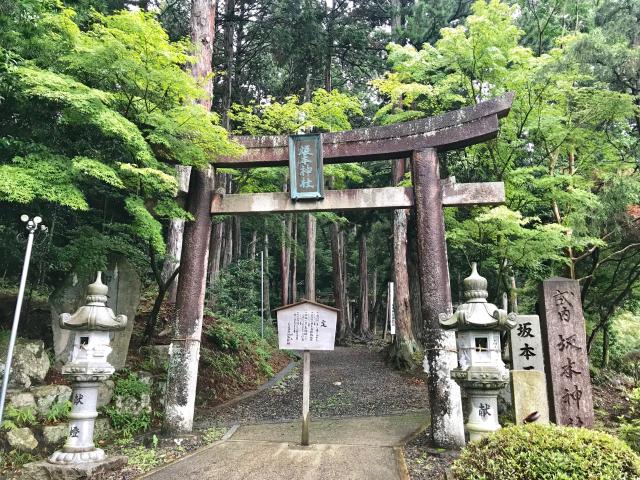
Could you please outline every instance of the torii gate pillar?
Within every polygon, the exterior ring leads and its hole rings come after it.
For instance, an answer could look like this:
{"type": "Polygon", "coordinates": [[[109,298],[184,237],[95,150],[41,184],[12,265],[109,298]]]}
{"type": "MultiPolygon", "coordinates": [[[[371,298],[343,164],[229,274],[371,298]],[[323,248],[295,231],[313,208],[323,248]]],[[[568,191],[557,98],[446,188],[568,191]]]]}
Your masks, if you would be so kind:
{"type": "Polygon", "coordinates": [[[431,412],[431,432],[434,445],[447,448],[463,448],[465,443],[460,387],[450,378],[450,371],[457,366],[455,332],[443,330],[439,324],[439,313],[450,312],[452,308],[443,211],[442,205],[443,199],[437,152],[434,148],[420,151],[414,151],[412,155],[412,174],[417,225],[417,241],[423,326],[423,343],[425,350],[425,369],[429,376],[428,381],[429,405],[431,412]]]}

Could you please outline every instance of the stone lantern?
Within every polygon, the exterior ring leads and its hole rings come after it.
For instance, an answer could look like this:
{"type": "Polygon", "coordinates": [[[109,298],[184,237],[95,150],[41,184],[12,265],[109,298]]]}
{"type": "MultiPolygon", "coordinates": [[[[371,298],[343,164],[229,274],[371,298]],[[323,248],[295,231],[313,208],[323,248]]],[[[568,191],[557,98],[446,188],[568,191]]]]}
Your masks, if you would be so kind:
{"type": "Polygon", "coordinates": [[[501,332],[511,330],[516,324],[516,314],[510,314],[487,301],[487,280],[478,274],[476,263],[472,263],[472,274],[463,281],[466,303],[461,304],[453,314],[440,314],[439,322],[443,329],[455,329],[457,333],[458,367],[451,371],[451,375],[466,391],[469,397],[469,413],[466,427],[471,442],[489,433],[499,429],[497,401],[498,393],[509,381],[509,372],[502,360],[500,336],[501,332]]]}
{"type": "Polygon", "coordinates": [[[75,336],[69,360],[62,368],[62,374],[71,380],[73,389],[72,398],[72,410],[69,416],[69,432],[67,440],[61,451],[55,451],[48,461],[55,464],[79,464],[89,462],[99,462],[106,458],[103,450],[94,446],[93,439],[94,424],[97,417],[96,407],[99,385],[114,373],[114,367],[106,360],[112,349],[110,345],[110,332],[124,329],[128,318],[123,315],[116,316],[110,307],[106,307],[108,287],[101,282],[101,272],[98,272],[96,281],[88,286],[86,304],[78,309],[74,314],[62,313],[59,319],[61,329],[75,330],[75,336]]]}

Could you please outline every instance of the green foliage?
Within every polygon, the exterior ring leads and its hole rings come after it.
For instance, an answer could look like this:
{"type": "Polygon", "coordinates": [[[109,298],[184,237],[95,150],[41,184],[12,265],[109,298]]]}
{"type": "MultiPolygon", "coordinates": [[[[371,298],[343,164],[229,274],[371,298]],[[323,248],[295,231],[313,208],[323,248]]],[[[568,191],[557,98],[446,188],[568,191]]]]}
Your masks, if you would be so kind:
{"type": "MultiPolygon", "coordinates": [[[[51,228],[52,237],[47,248],[47,261],[41,263],[41,274],[51,281],[72,269],[77,272],[103,268],[109,254],[122,253],[135,263],[147,256],[150,245],[159,255],[165,253],[161,218],[190,217],[174,200],[177,189],[174,164],[204,167],[221,155],[234,156],[243,149],[228,139],[226,131],[218,125],[218,117],[194,103],[206,94],[185,67],[190,60],[193,47],[187,40],[171,41],[152,13],[121,11],[110,15],[82,13],[82,29],[74,23],[75,12],[54,1],[15,0],[4,4],[0,22],[0,102],[0,222],[13,228],[26,204],[34,214],[40,214],[51,228]],[[4,13],[5,7],[12,13],[7,18],[4,13]]],[[[3,271],[17,263],[11,248],[1,262],[3,271]]],[[[16,242],[12,231],[6,233],[10,248],[16,242]]]]}
{"type": "MultiPolygon", "coordinates": [[[[480,261],[483,273],[495,290],[489,293],[498,301],[514,276],[520,293],[535,295],[536,283],[543,278],[559,274],[582,280],[585,310],[593,329],[611,332],[611,320],[618,308],[630,308],[639,293],[635,285],[640,271],[633,257],[640,250],[627,210],[640,202],[640,182],[636,166],[640,145],[637,126],[637,108],[640,89],[634,88],[634,56],[639,51],[633,39],[638,29],[626,24],[624,35],[604,18],[618,17],[625,8],[617,5],[600,18],[611,35],[604,36],[598,28],[583,34],[582,25],[591,27],[597,8],[566,2],[503,2],[492,0],[474,2],[464,23],[441,29],[439,39],[418,49],[413,46],[392,44],[388,46],[390,71],[372,84],[386,100],[373,119],[379,124],[389,124],[475,104],[513,90],[516,94],[509,116],[501,120],[500,134],[497,139],[441,156],[443,175],[454,175],[458,181],[505,181],[507,205],[494,209],[459,209],[446,214],[452,278],[467,276],[469,261],[480,261]],[[557,13],[571,11],[584,22],[573,29],[559,28],[557,13]],[[537,32],[538,51],[528,48],[534,42],[532,33],[544,24],[548,20],[548,30],[537,32]],[[618,42],[613,51],[607,41],[612,37],[618,42]]],[[[610,340],[602,351],[602,363],[610,362],[610,340]]],[[[534,306],[526,298],[519,303],[526,309],[534,306]]]]}
{"type": "Polygon", "coordinates": [[[221,272],[213,287],[213,294],[216,299],[215,308],[215,314],[239,323],[245,322],[259,317],[260,309],[259,305],[260,299],[260,269],[258,263],[251,259],[246,260],[242,259],[230,265],[228,269],[221,272]]]}
{"type": "Polygon", "coordinates": [[[46,420],[51,423],[56,423],[67,419],[71,411],[72,405],[71,401],[59,401],[53,404],[50,408],[46,415],[46,420]]]}
{"type": "Polygon", "coordinates": [[[234,133],[254,135],[268,135],[288,133],[298,133],[307,129],[315,129],[321,131],[335,131],[346,130],[350,128],[350,117],[362,115],[362,111],[358,100],[346,94],[341,93],[336,90],[328,92],[322,88],[314,92],[310,102],[300,103],[299,97],[295,96],[287,97],[283,103],[276,102],[272,99],[265,103],[258,104],[254,103],[247,106],[233,104],[230,114],[230,118],[239,124],[234,133]]]}
{"type": "Polygon", "coordinates": [[[128,457],[128,465],[136,468],[141,474],[148,471],[160,464],[160,460],[155,449],[150,449],[143,446],[135,446],[137,447],[126,448],[121,452],[128,457]]]}
{"type": "Polygon", "coordinates": [[[232,319],[228,319],[220,317],[212,324],[205,328],[203,334],[213,345],[212,349],[201,349],[200,360],[217,375],[229,379],[233,382],[242,382],[246,380],[245,375],[241,369],[243,363],[250,365],[249,370],[255,370],[260,376],[271,377],[274,373],[269,361],[275,351],[276,333],[270,322],[265,322],[264,327],[265,338],[261,337],[262,326],[258,317],[242,317],[235,315],[232,319]]]}
{"type": "MultiPolygon", "coordinates": [[[[140,432],[148,429],[152,422],[152,413],[146,409],[141,410],[138,414],[123,408],[119,408],[114,405],[109,405],[104,408],[104,412],[110,420],[111,426],[124,438],[129,438],[140,432]]],[[[115,382],[114,397],[118,397],[122,400],[124,404],[128,404],[128,399],[139,400],[145,395],[151,395],[151,389],[149,384],[142,381],[136,373],[126,370],[118,371],[114,378],[115,382]]]]}
{"type": "Polygon", "coordinates": [[[34,407],[27,407],[17,408],[12,405],[8,405],[5,410],[4,419],[2,423],[2,428],[7,429],[12,429],[32,426],[37,424],[36,412],[34,407]]]}
{"type": "Polygon", "coordinates": [[[226,428],[217,427],[213,427],[204,431],[202,437],[203,441],[207,444],[213,443],[222,439],[227,430],[226,428]]]}
{"type": "Polygon", "coordinates": [[[139,399],[146,394],[150,394],[151,390],[149,384],[141,381],[136,373],[125,370],[121,370],[114,378],[115,382],[114,395],[125,397],[131,397],[139,399]]]}
{"type": "Polygon", "coordinates": [[[139,432],[146,431],[151,425],[151,413],[147,411],[143,411],[138,414],[123,411],[115,406],[107,406],[104,410],[105,413],[109,418],[112,427],[124,438],[132,437],[139,432]]]}
{"type": "Polygon", "coordinates": [[[453,466],[452,470],[456,478],[468,480],[539,480],[551,478],[559,479],[592,480],[608,479],[613,480],[623,480],[637,478],[640,474],[640,458],[623,442],[605,433],[587,429],[530,424],[523,426],[513,426],[505,428],[467,446],[453,466]]]}
{"type": "Polygon", "coordinates": [[[17,469],[28,463],[37,461],[38,457],[28,452],[21,452],[16,450],[6,451],[3,449],[0,453],[0,473],[3,470],[10,470],[17,469]]]}
{"type": "Polygon", "coordinates": [[[619,435],[635,452],[640,453],[640,387],[638,387],[633,389],[629,397],[629,416],[621,418],[621,423],[619,435]]]}

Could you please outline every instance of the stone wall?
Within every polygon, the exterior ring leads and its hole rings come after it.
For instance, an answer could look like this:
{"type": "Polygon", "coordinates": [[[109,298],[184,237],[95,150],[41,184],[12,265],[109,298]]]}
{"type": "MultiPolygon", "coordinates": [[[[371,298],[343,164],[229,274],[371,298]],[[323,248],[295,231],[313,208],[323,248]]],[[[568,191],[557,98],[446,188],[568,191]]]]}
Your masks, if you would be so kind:
{"type": "MultiPolygon", "coordinates": [[[[42,341],[18,339],[15,346],[4,418],[10,427],[7,431],[0,434],[0,443],[6,451],[33,452],[39,450],[52,450],[63,444],[67,434],[67,426],[64,422],[56,424],[48,421],[47,417],[54,404],[67,402],[71,395],[71,388],[66,385],[43,385],[50,367],[50,360],[42,341]],[[24,412],[28,411],[32,413],[32,419],[29,425],[24,425],[16,420],[11,414],[17,410],[24,412]]],[[[5,359],[8,341],[4,341],[0,346],[0,358],[5,359]]],[[[0,374],[4,375],[5,364],[0,362],[0,374]]]]}

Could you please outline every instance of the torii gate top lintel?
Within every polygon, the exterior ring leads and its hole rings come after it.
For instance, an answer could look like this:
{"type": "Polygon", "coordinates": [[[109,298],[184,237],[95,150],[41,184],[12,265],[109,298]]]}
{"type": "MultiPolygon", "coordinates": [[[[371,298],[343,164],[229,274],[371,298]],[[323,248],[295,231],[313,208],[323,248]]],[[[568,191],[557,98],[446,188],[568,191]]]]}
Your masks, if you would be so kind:
{"type": "MultiPolygon", "coordinates": [[[[379,126],[322,134],[324,164],[401,158],[410,156],[412,151],[429,148],[445,151],[472,145],[495,137],[499,129],[498,119],[508,115],[515,94],[511,92],[500,97],[468,107],[431,117],[385,126],[379,126]]],[[[276,136],[237,136],[232,138],[246,148],[246,153],[238,158],[220,158],[215,162],[216,167],[246,168],[272,166],[286,166],[289,162],[288,135],[276,136]]]]}

